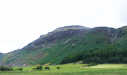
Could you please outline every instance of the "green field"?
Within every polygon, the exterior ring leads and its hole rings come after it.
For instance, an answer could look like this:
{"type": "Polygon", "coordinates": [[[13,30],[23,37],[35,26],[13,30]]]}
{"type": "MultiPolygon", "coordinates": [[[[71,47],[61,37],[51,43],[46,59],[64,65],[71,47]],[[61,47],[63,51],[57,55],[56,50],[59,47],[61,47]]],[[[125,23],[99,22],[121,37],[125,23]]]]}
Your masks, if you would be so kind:
{"type": "Polygon", "coordinates": [[[24,70],[22,71],[16,71],[4,72],[0,72],[0,75],[127,75],[127,64],[102,64],[94,66],[88,66],[85,64],[69,64],[65,65],[59,65],[53,66],[49,66],[50,68],[50,70],[44,70],[44,69],[40,71],[32,70],[32,67],[24,67],[24,70]],[[58,66],[61,68],[58,70],[56,68],[58,66]]]}

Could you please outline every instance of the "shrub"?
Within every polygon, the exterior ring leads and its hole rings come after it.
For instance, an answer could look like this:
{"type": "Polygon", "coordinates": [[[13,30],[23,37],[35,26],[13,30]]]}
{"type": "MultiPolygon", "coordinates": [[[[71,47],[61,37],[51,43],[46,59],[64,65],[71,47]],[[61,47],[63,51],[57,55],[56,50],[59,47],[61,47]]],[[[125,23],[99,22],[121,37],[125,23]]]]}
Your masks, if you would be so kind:
{"type": "Polygon", "coordinates": [[[12,67],[4,66],[0,66],[0,71],[13,71],[13,68],[12,67]]]}
{"type": "Polygon", "coordinates": [[[50,67],[46,66],[45,69],[46,70],[50,70],[50,67]]]}
{"type": "Polygon", "coordinates": [[[33,70],[42,70],[42,66],[41,65],[37,65],[34,69],[33,67],[33,70]]]}
{"type": "Polygon", "coordinates": [[[59,70],[61,68],[59,66],[55,68],[59,70]]]}
{"type": "Polygon", "coordinates": [[[23,71],[23,68],[17,68],[17,70],[22,71],[23,71]]]}

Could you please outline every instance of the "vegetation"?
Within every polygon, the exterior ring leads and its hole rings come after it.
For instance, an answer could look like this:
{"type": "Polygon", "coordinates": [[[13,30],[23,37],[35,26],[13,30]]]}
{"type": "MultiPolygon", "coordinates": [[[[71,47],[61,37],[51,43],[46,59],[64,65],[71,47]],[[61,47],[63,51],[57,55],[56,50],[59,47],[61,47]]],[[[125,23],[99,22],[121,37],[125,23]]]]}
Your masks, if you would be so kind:
{"type": "Polygon", "coordinates": [[[55,68],[58,70],[61,68],[58,66],[55,68]]]}
{"type": "Polygon", "coordinates": [[[46,70],[50,70],[50,67],[46,66],[45,69],[46,70]]]}
{"type": "Polygon", "coordinates": [[[92,49],[84,51],[86,53],[82,53],[78,56],[74,56],[70,58],[70,57],[65,58],[63,61],[63,63],[66,62],[68,63],[69,62],[77,61],[82,60],[84,64],[85,63],[94,63],[98,64],[109,63],[127,63],[127,59],[126,61],[127,56],[126,53],[127,53],[127,49],[119,49],[114,46],[109,46],[105,48],[102,48],[98,49],[100,48],[92,49]]]}
{"type": "Polygon", "coordinates": [[[108,63],[127,63],[127,54],[126,56],[127,50],[127,45],[126,47],[127,41],[127,28],[125,27],[117,29],[104,27],[100,27],[89,29],[90,28],[78,27],[76,30],[76,27],[71,26],[68,28],[69,27],[64,27],[60,28],[55,31],[51,32],[46,35],[43,35],[39,38],[26,46],[24,48],[5,54],[4,55],[1,59],[1,61],[0,63],[8,65],[8,64],[13,65],[23,66],[24,64],[27,65],[34,65],[41,64],[41,65],[49,63],[54,65],[59,64],[74,63],[78,61],[82,61],[84,63],[93,63],[97,64],[108,63]]]}
{"type": "Polygon", "coordinates": [[[13,68],[12,67],[4,66],[0,66],[0,71],[13,71],[13,68]]]}
{"type": "Polygon", "coordinates": [[[56,66],[50,65],[49,68],[50,66],[50,70],[44,70],[46,69],[40,70],[32,70],[32,66],[27,67],[23,67],[23,71],[20,71],[14,70],[10,72],[8,71],[0,72],[0,75],[127,75],[127,67],[126,67],[127,65],[125,64],[100,64],[93,66],[89,66],[86,64],[68,64],[64,65],[54,65],[56,66]],[[57,70],[56,68],[57,66],[62,67],[61,69],[57,70]]]}

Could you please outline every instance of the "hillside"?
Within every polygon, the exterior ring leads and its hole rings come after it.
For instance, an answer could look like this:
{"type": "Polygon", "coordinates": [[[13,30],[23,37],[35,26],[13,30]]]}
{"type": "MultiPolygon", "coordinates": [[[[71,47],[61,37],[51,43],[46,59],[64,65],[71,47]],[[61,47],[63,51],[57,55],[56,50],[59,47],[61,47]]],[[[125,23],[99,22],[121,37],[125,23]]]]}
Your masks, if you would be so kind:
{"type": "Polygon", "coordinates": [[[29,65],[40,64],[44,64],[48,63],[53,64],[60,64],[73,62],[82,61],[85,63],[126,63],[127,61],[126,59],[127,55],[126,56],[127,49],[127,45],[126,47],[127,41],[127,27],[124,27],[116,29],[113,28],[103,27],[89,28],[76,25],[78,26],[67,26],[55,29],[55,30],[45,35],[41,35],[37,40],[35,40],[23,48],[19,50],[18,50],[5,54],[1,61],[1,63],[11,65],[21,65],[25,64],[29,65]]]}
{"type": "MultiPolygon", "coordinates": [[[[0,61],[2,61],[2,59],[4,55],[3,53],[0,53],[0,61]]],[[[0,63],[1,65],[1,62],[0,63]]]]}

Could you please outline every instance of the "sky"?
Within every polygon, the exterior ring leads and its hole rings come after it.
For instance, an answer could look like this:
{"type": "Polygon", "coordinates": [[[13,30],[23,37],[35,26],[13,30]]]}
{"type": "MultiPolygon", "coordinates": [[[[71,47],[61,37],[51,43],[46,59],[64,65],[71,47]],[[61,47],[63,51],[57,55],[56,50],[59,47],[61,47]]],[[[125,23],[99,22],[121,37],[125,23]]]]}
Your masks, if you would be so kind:
{"type": "Polygon", "coordinates": [[[0,52],[5,53],[18,49],[22,48],[23,47],[34,40],[38,38],[40,35],[45,34],[55,29],[56,28],[71,25],[80,25],[88,27],[94,27],[105,26],[117,28],[120,27],[127,25],[127,0],[0,0],[0,52]]]}

